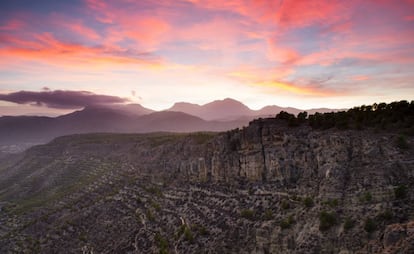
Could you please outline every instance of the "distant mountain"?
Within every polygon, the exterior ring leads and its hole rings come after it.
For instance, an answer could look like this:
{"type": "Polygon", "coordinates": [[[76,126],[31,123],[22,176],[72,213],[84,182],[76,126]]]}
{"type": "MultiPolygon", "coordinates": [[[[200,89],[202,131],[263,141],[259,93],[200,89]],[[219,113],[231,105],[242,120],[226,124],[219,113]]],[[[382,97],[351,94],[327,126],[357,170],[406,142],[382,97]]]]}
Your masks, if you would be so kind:
{"type": "Polygon", "coordinates": [[[220,131],[223,131],[243,126],[248,124],[249,119],[230,121],[207,121],[195,116],[181,112],[166,111],[154,112],[144,115],[132,114],[129,110],[123,111],[118,108],[92,107],[86,107],[85,109],[57,117],[19,116],[14,116],[0,117],[0,152],[7,149],[1,146],[13,146],[17,145],[25,147],[35,144],[43,143],[47,142],[56,137],[64,135],[80,133],[106,132],[125,133],[172,132],[220,131]]]}
{"type": "Polygon", "coordinates": [[[218,100],[202,105],[183,102],[176,103],[170,108],[166,110],[173,111],[182,112],[199,117],[206,120],[218,120],[223,121],[243,119],[253,119],[257,117],[267,117],[274,116],[280,112],[283,111],[296,115],[301,112],[306,111],[310,114],[317,112],[323,113],[333,111],[337,111],[339,110],[325,108],[305,110],[289,107],[282,107],[274,105],[266,106],[259,110],[253,110],[242,103],[236,100],[229,98],[222,100],[218,100]]]}
{"type": "Polygon", "coordinates": [[[173,107],[169,108],[168,111],[178,111],[197,116],[206,120],[234,120],[244,116],[250,116],[254,115],[251,109],[246,106],[240,102],[233,99],[227,98],[223,100],[217,100],[206,104],[201,106],[201,105],[194,104],[182,102],[174,104],[173,107]]]}
{"type": "Polygon", "coordinates": [[[125,113],[129,113],[129,114],[138,116],[143,115],[149,114],[156,111],[146,108],[139,104],[127,104],[125,105],[116,105],[110,106],[111,109],[118,110],[121,112],[125,113]]]}
{"type": "MultiPolygon", "coordinates": [[[[176,104],[168,110],[157,112],[137,104],[133,104],[109,106],[89,106],[81,110],[57,117],[19,116],[10,116],[0,117],[0,152],[10,150],[19,150],[16,145],[25,148],[32,145],[47,142],[56,137],[64,135],[80,133],[105,132],[125,133],[167,132],[223,131],[245,126],[254,118],[265,117],[272,117],[283,110],[295,115],[304,110],[274,106],[267,106],[259,110],[252,110],[242,103],[233,99],[228,98],[223,100],[218,100],[202,105],[181,102],[176,104]]],[[[311,114],[319,112],[336,111],[329,109],[316,109],[307,111],[311,114]]]]}

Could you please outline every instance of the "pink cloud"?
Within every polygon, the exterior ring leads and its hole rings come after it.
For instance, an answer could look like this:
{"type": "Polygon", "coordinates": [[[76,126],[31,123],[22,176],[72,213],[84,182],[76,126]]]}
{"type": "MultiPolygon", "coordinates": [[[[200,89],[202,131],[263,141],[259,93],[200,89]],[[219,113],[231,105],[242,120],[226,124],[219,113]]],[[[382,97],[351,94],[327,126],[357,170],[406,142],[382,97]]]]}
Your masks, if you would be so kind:
{"type": "Polygon", "coordinates": [[[69,23],[65,23],[64,27],[65,26],[68,27],[70,30],[85,38],[89,39],[87,40],[95,41],[101,39],[101,36],[94,30],[86,26],[81,22],[71,22],[69,23]]]}
{"type": "Polygon", "coordinates": [[[80,44],[63,42],[54,37],[53,34],[47,33],[34,35],[34,40],[29,42],[10,36],[8,38],[11,43],[6,47],[0,48],[0,55],[3,59],[10,58],[18,58],[28,60],[34,60],[47,63],[67,66],[78,65],[92,65],[96,66],[110,64],[110,65],[129,64],[137,64],[156,68],[161,67],[163,63],[159,58],[144,53],[130,54],[132,53],[126,54],[118,49],[98,47],[91,47],[80,44]]]}
{"type": "Polygon", "coordinates": [[[18,30],[22,29],[25,25],[25,23],[21,20],[16,19],[12,19],[8,21],[5,24],[0,26],[0,30],[4,30],[11,31],[18,30]]]}

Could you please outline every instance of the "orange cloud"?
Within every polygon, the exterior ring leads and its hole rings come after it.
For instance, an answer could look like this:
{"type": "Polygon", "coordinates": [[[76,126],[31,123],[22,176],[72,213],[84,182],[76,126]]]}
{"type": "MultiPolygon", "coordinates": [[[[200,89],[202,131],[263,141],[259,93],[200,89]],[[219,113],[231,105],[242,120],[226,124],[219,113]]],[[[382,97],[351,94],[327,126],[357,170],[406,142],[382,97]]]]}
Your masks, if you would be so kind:
{"type": "Polygon", "coordinates": [[[362,81],[370,79],[370,77],[365,75],[359,75],[351,77],[352,80],[357,81],[362,81]]]}
{"type": "Polygon", "coordinates": [[[7,57],[14,58],[19,58],[27,60],[34,60],[51,64],[58,64],[68,66],[70,67],[74,65],[89,65],[121,64],[137,64],[152,68],[158,68],[162,67],[163,63],[160,59],[147,53],[136,53],[126,52],[111,48],[95,47],[90,47],[79,44],[62,42],[58,40],[50,33],[44,33],[36,36],[36,42],[27,43],[18,39],[13,39],[13,41],[18,43],[11,46],[0,48],[0,55],[3,59],[7,57]]]}
{"type": "Polygon", "coordinates": [[[268,40],[269,50],[268,56],[271,60],[283,63],[283,64],[290,65],[294,64],[301,59],[302,56],[294,49],[292,48],[283,47],[279,46],[275,43],[275,40],[268,40]]]}

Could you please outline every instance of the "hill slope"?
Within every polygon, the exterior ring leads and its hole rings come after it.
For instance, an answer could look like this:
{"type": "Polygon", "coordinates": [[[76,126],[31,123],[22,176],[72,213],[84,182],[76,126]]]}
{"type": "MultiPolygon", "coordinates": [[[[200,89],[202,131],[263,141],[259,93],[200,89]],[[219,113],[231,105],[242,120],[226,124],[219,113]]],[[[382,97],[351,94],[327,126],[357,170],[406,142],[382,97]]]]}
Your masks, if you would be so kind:
{"type": "MultiPolygon", "coordinates": [[[[216,134],[205,133],[183,134],[92,134],[61,137],[48,144],[30,149],[20,157],[9,159],[7,165],[0,165],[0,201],[1,207],[0,252],[58,252],[64,249],[69,253],[84,251],[122,253],[170,252],[191,253],[205,252],[248,253],[337,253],[341,251],[383,253],[411,253],[414,249],[414,195],[409,190],[414,187],[414,149],[397,146],[398,133],[367,130],[315,130],[306,125],[290,128],[284,120],[263,119],[252,122],[247,128],[216,134]]],[[[414,144],[414,137],[406,137],[406,144],[411,148],[414,144]]]]}

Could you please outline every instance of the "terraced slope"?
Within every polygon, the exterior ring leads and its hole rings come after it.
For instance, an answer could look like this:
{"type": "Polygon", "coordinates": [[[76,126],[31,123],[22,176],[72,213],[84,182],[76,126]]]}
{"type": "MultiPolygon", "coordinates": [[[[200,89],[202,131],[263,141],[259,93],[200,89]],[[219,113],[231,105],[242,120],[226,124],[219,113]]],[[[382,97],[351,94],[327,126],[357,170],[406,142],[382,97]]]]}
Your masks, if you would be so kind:
{"type": "Polygon", "coordinates": [[[0,252],[29,252],[54,253],[64,251],[68,253],[299,253],[384,253],[409,253],[414,251],[414,195],[411,191],[414,184],[414,139],[406,136],[404,148],[398,145],[399,134],[370,131],[316,131],[308,127],[289,128],[284,122],[273,119],[262,119],[253,122],[246,128],[223,133],[167,134],[92,134],[61,137],[46,145],[32,148],[23,155],[12,159],[0,168],[0,226],[0,252]]]}

